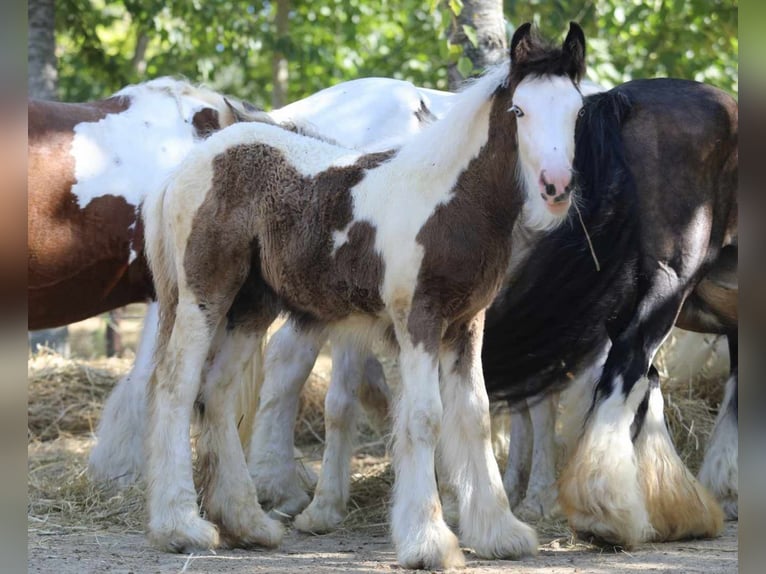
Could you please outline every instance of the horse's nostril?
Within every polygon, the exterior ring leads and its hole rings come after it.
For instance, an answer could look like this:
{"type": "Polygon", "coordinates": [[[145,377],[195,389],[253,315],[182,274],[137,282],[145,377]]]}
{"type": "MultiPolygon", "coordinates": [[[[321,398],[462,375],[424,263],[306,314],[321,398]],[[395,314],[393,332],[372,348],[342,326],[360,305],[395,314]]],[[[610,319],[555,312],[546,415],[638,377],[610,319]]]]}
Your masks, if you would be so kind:
{"type": "Polygon", "coordinates": [[[545,190],[548,196],[553,196],[556,194],[556,189],[554,185],[550,183],[546,183],[545,186],[545,190]]]}

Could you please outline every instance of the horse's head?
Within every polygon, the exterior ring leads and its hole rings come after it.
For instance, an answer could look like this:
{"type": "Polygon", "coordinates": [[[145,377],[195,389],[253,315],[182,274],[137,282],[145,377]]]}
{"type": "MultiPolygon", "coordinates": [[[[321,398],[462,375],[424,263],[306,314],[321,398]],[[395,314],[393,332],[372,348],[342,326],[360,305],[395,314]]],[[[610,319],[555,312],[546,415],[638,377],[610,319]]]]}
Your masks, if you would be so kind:
{"type": "Polygon", "coordinates": [[[572,165],[575,145],[575,125],[584,101],[578,85],[585,72],[585,39],[581,27],[572,21],[567,37],[560,48],[554,48],[541,41],[527,22],[516,30],[511,43],[511,68],[509,84],[511,99],[508,112],[515,115],[521,175],[529,197],[525,209],[526,224],[538,228],[550,227],[563,220],[570,206],[573,183],[572,165]]]}

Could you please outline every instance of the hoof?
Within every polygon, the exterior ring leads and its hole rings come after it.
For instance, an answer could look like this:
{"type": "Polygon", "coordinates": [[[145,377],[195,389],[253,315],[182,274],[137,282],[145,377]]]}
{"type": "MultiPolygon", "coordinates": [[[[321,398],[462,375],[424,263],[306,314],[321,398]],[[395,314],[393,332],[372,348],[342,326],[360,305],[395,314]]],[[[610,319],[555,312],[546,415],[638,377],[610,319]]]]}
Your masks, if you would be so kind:
{"type": "Polygon", "coordinates": [[[168,520],[166,524],[158,525],[150,525],[149,538],[152,545],[165,552],[188,553],[197,550],[208,550],[219,546],[220,542],[219,532],[216,526],[195,514],[190,514],[178,520],[168,520]]]}

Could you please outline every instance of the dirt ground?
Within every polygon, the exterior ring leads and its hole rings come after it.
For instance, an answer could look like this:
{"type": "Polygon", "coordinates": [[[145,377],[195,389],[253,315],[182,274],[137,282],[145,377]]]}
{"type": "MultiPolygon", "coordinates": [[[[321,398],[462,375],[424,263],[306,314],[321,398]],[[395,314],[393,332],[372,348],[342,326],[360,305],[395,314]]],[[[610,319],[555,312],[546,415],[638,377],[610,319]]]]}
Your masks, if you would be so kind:
{"type": "MultiPolygon", "coordinates": [[[[320,536],[312,536],[292,531],[285,538],[280,548],[272,551],[252,550],[231,550],[185,555],[175,555],[159,552],[150,547],[142,533],[118,533],[103,531],[39,531],[29,534],[29,572],[69,574],[84,574],[108,572],[126,574],[185,572],[192,573],[220,572],[225,573],[268,572],[274,574],[301,572],[325,573],[346,572],[358,573],[403,570],[396,565],[393,549],[384,530],[377,527],[370,529],[347,530],[320,536]]],[[[714,574],[738,572],[737,523],[727,523],[725,533],[716,540],[649,545],[630,553],[608,552],[582,545],[570,546],[565,537],[541,539],[539,555],[518,561],[483,561],[471,555],[467,556],[467,571],[490,574],[505,572],[528,574],[543,572],[555,574],[617,572],[669,572],[714,574]]]]}
{"type": "MultiPolygon", "coordinates": [[[[73,327],[73,354],[89,358],[64,361],[59,357],[47,362],[30,359],[30,386],[28,464],[28,571],[63,574],[87,573],[254,572],[284,573],[375,572],[399,569],[388,533],[387,506],[392,478],[385,438],[363,424],[352,467],[350,515],[337,532],[319,536],[307,535],[290,529],[280,547],[274,550],[223,550],[187,555],[161,553],[149,545],[142,530],[146,519],[141,489],[136,487],[120,493],[99,489],[86,478],[85,467],[101,405],[115,380],[129,369],[131,359],[93,360],[101,343],[93,337],[101,326],[96,320],[73,327]]],[[[483,573],[588,573],[645,571],[713,574],[738,572],[738,524],[728,522],[721,537],[711,540],[646,545],[629,553],[603,549],[574,540],[564,522],[536,524],[540,540],[539,555],[519,561],[482,561],[466,549],[468,571],[483,573]]],[[[307,464],[318,471],[323,437],[320,390],[303,407],[296,433],[307,464]]],[[[330,360],[325,353],[317,364],[312,381],[320,387],[329,380],[330,360]]],[[[129,348],[134,345],[138,326],[129,324],[126,338],[129,348]]],[[[383,360],[389,383],[396,375],[392,361],[383,360]]],[[[706,436],[691,437],[703,447],[706,436]]],[[[681,420],[682,427],[693,426],[695,421],[681,420]]],[[[677,402],[688,413],[688,404],[677,402]]]]}

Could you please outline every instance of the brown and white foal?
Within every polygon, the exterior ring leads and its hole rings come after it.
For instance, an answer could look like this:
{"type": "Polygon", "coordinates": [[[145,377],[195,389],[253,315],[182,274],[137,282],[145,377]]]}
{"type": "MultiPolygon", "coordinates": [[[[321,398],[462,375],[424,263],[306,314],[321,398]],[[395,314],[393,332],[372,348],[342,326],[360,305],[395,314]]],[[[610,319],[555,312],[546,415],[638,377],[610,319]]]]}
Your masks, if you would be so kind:
{"type": "Polygon", "coordinates": [[[494,69],[457,96],[449,113],[396,150],[364,155],[263,123],[239,124],[217,133],[193,150],[162,191],[146,202],[146,243],[161,311],[156,372],[150,391],[148,480],[149,534],[156,546],[171,550],[228,545],[278,545],[283,526],[262,513],[239,441],[234,412],[240,364],[281,310],[309,324],[361,340],[384,333],[398,344],[402,383],[394,415],[394,490],[392,532],[399,562],[406,567],[452,567],[464,564],[458,540],[443,520],[434,474],[435,454],[458,495],[461,539],[483,557],[521,556],[536,552],[535,532],[512,515],[491,447],[488,403],[480,363],[483,317],[505,275],[510,255],[511,230],[523,206],[536,210],[538,227],[551,227],[563,219],[569,206],[575,122],[583,101],[578,86],[584,71],[585,40],[580,28],[573,23],[561,49],[549,47],[532,35],[529,24],[518,28],[510,47],[513,64],[494,69]],[[203,421],[198,446],[203,504],[209,521],[199,517],[188,432],[195,403],[203,421]]]}

